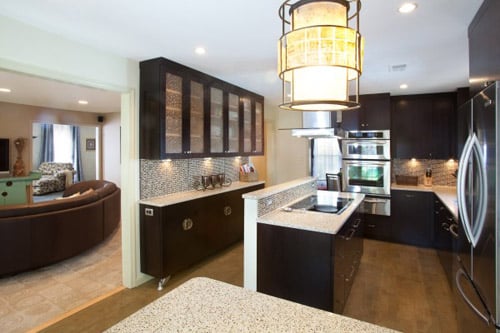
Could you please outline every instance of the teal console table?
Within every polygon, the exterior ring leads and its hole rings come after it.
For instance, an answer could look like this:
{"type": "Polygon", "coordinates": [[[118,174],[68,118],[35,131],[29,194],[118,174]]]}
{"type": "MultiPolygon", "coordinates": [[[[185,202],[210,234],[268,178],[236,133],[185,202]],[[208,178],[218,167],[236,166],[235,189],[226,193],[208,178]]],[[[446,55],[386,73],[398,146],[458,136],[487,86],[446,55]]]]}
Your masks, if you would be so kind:
{"type": "Polygon", "coordinates": [[[32,181],[35,180],[40,179],[42,173],[36,172],[30,172],[29,176],[21,177],[14,177],[0,178],[0,206],[25,204],[32,203],[32,181]]]}

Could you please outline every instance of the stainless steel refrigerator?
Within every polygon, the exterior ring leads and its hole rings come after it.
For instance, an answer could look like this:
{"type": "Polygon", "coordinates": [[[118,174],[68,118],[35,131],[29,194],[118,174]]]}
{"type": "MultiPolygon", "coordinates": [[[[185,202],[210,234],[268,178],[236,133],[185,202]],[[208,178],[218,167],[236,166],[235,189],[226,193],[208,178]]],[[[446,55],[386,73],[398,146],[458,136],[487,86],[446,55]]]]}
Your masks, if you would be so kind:
{"type": "Polygon", "coordinates": [[[497,192],[500,188],[497,167],[499,163],[499,97],[500,81],[490,85],[461,107],[458,112],[459,122],[458,134],[460,157],[457,181],[457,200],[460,222],[460,237],[455,246],[454,266],[455,280],[454,291],[456,300],[458,327],[463,332],[499,332],[497,323],[500,323],[500,268],[499,217],[498,206],[500,201],[497,192]]]}

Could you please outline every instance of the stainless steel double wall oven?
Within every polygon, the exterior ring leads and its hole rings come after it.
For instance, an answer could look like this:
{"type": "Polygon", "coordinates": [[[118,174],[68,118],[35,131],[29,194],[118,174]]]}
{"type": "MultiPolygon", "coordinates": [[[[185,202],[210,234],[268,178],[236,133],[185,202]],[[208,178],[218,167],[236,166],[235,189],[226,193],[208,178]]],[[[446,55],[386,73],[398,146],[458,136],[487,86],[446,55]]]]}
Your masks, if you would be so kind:
{"type": "Polygon", "coordinates": [[[378,131],[350,131],[346,133],[346,138],[342,140],[343,191],[365,193],[369,197],[365,199],[365,212],[380,215],[390,215],[390,195],[391,179],[390,130],[380,130],[378,131]]]}

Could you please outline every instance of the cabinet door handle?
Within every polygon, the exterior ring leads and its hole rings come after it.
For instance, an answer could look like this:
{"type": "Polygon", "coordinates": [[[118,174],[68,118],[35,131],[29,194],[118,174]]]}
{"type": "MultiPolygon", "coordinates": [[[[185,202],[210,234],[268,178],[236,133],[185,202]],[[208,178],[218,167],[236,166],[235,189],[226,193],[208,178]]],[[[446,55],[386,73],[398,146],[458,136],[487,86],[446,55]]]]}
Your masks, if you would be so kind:
{"type": "Polygon", "coordinates": [[[358,228],[361,223],[361,219],[357,218],[359,219],[356,219],[353,225],[354,228],[358,228]]]}
{"type": "Polygon", "coordinates": [[[188,231],[188,230],[192,229],[192,228],[194,224],[192,220],[193,219],[187,218],[185,219],[184,219],[182,223],[182,227],[184,231],[188,231]]]}
{"type": "Polygon", "coordinates": [[[416,195],[406,194],[405,193],[405,197],[408,198],[414,198],[415,196],[416,195]]]}
{"type": "Polygon", "coordinates": [[[232,214],[232,210],[230,206],[225,206],[224,209],[224,215],[227,216],[231,215],[232,214]]]}
{"type": "Polygon", "coordinates": [[[355,229],[350,229],[349,235],[344,237],[345,240],[348,241],[353,237],[356,231],[355,229]]]}
{"type": "Polygon", "coordinates": [[[452,235],[455,238],[459,238],[458,231],[458,224],[454,224],[450,225],[450,226],[448,230],[452,235]]]}
{"type": "Polygon", "coordinates": [[[377,226],[374,224],[368,224],[367,227],[371,228],[375,228],[377,226]]]}
{"type": "Polygon", "coordinates": [[[444,230],[449,231],[450,229],[450,225],[447,223],[442,223],[441,225],[444,230]]]}

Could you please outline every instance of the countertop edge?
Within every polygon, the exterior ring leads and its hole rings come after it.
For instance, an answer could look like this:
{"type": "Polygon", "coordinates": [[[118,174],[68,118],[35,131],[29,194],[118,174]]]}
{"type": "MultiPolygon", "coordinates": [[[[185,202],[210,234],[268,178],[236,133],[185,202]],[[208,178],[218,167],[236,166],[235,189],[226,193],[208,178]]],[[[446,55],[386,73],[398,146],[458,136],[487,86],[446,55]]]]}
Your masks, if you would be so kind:
{"type": "Polygon", "coordinates": [[[155,197],[146,199],[142,199],[137,203],[158,207],[163,207],[179,203],[197,199],[211,196],[247,188],[263,184],[265,184],[265,181],[245,182],[238,181],[233,183],[227,187],[218,188],[210,190],[201,191],[193,190],[181,192],[174,193],[162,196],[155,197]]]}

